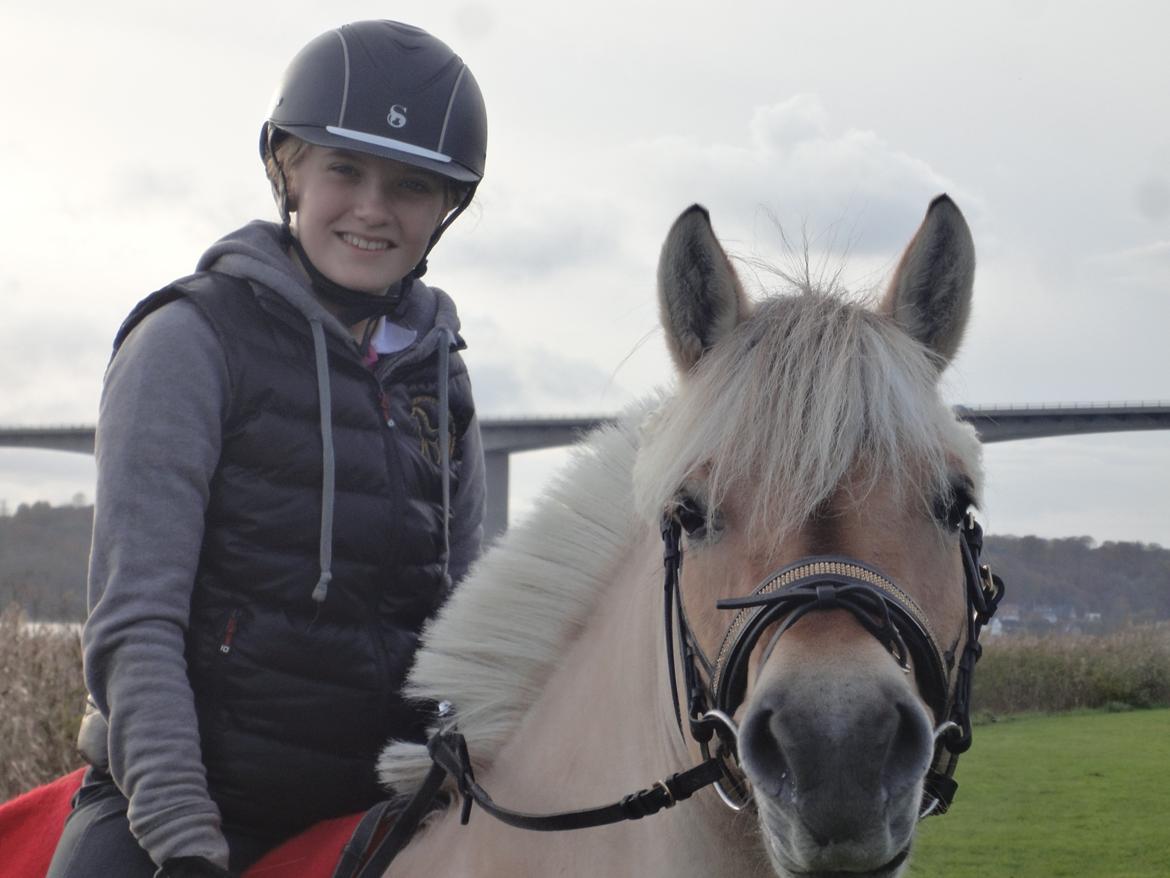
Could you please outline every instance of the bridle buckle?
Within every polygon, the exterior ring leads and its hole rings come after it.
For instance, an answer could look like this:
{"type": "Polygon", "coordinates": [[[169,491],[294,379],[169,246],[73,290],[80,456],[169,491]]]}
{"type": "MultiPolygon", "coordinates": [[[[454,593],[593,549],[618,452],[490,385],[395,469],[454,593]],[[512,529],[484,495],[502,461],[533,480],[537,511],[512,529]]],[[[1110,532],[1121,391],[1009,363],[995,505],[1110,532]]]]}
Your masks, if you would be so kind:
{"type": "Polygon", "coordinates": [[[1001,590],[1001,586],[992,572],[989,564],[979,564],[980,583],[983,591],[989,604],[994,605],[998,600],[1001,590]]]}

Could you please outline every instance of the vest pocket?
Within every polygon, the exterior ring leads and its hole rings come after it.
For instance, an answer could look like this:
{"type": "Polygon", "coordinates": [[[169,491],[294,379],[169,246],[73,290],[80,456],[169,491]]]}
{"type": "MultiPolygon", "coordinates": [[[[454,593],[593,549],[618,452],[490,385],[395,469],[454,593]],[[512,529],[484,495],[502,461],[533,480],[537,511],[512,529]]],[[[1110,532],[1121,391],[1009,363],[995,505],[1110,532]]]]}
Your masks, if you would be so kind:
{"type": "Polygon", "coordinates": [[[245,608],[236,606],[227,611],[205,636],[200,673],[209,716],[216,716],[218,721],[222,721],[227,699],[231,699],[238,684],[234,684],[232,678],[247,666],[247,661],[237,654],[242,643],[241,638],[246,637],[248,625],[251,615],[245,608]]]}

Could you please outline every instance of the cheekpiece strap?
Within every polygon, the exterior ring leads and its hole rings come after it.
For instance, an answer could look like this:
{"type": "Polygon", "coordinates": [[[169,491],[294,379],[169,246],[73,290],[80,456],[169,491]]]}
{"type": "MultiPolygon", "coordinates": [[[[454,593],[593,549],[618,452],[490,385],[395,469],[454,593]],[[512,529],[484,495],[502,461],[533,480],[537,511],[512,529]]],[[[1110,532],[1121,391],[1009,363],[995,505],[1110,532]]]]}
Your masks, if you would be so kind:
{"type": "MultiPolygon", "coordinates": [[[[664,627],[671,698],[677,725],[681,735],[683,731],[675,665],[675,644],[674,635],[675,599],[678,594],[682,560],[681,539],[681,524],[671,516],[664,514],[661,529],[664,545],[664,627]]],[[[686,635],[680,632],[680,638],[686,635]]]]}

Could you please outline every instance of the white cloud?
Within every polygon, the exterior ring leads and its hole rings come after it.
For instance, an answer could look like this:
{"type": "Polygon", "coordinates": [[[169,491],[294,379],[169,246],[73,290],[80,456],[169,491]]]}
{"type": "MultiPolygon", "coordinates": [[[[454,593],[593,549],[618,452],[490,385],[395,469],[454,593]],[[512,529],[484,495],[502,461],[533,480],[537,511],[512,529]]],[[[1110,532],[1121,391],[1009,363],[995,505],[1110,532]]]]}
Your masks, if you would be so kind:
{"type": "Polygon", "coordinates": [[[773,217],[789,230],[809,228],[815,241],[818,234],[847,222],[846,245],[858,255],[896,255],[920,221],[931,198],[947,190],[969,214],[979,209],[978,200],[924,161],[889,143],[879,132],[838,125],[817,95],[801,94],[772,105],[758,107],[742,136],[704,142],[691,138],[668,137],[639,142],[618,153],[617,161],[627,169],[632,186],[680,209],[679,192],[710,207],[715,225],[746,244],[762,234],[770,246],[774,233],[771,222],[773,217]]]}
{"type": "Polygon", "coordinates": [[[514,189],[498,195],[486,188],[477,212],[490,220],[477,222],[475,213],[458,221],[467,225],[453,227],[442,243],[444,263],[455,267],[470,268],[507,282],[520,279],[548,282],[550,275],[600,267],[616,271],[626,259],[620,229],[614,215],[620,212],[593,203],[587,198],[550,200],[546,197],[514,189]]]}
{"type": "Polygon", "coordinates": [[[1163,265],[1170,264],[1170,240],[1167,240],[1133,248],[1123,251],[1118,255],[1124,258],[1152,262],[1163,265]]]}
{"type": "Polygon", "coordinates": [[[1161,240],[1100,255],[1089,260],[1091,265],[1103,275],[1109,283],[1130,286],[1148,285],[1157,287],[1157,292],[1164,296],[1170,281],[1170,240],[1161,240]]]}
{"type": "Polygon", "coordinates": [[[1162,176],[1150,176],[1139,182],[1134,189],[1134,201],[1138,211],[1144,218],[1152,222],[1165,221],[1170,215],[1170,180],[1162,176]]]}
{"type": "Polygon", "coordinates": [[[75,453],[14,448],[0,448],[0,498],[11,515],[20,504],[46,501],[56,505],[69,505],[77,494],[84,494],[89,502],[93,502],[96,479],[96,469],[93,456],[75,453]]]}
{"type": "Polygon", "coordinates": [[[988,532],[1053,537],[1088,535],[1101,542],[1109,540],[1153,542],[1170,547],[1164,512],[1159,502],[1151,505],[1151,498],[1165,497],[1170,490],[1170,447],[1164,432],[1090,435],[999,443],[984,447],[987,487],[988,532]]]}
{"type": "Polygon", "coordinates": [[[471,347],[465,355],[471,375],[478,409],[483,417],[535,414],[546,416],[591,415],[611,414],[632,397],[630,391],[619,381],[615,372],[599,366],[595,360],[566,353],[555,347],[556,337],[518,339],[490,320],[477,323],[471,347]]]}
{"type": "Polygon", "coordinates": [[[620,276],[638,267],[652,266],[665,233],[676,214],[695,200],[709,207],[717,230],[730,250],[740,255],[783,256],[777,223],[798,240],[806,229],[814,248],[842,258],[847,249],[856,268],[866,275],[894,261],[921,219],[931,198],[945,189],[958,199],[969,216],[982,210],[978,199],[921,160],[890,144],[877,132],[838,125],[817,95],[803,94],[760,108],[736,130],[713,131],[710,139],[674,136],[619,142],[591,154],[588,164],[569,161],[555,145],[524,154],[525,168],[506,167],[489,174],[473,211],[450,231],[435,262],[508,281],[543,283],[582,271],[620,276]]]}

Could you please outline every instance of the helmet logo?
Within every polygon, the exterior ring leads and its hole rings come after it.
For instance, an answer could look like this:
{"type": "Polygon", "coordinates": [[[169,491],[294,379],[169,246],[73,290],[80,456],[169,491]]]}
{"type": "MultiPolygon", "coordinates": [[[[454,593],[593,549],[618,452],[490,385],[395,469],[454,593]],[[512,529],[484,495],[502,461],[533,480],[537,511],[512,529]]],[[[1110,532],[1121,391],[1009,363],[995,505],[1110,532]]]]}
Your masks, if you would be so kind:
{"type": "Polygon", "coordinates": [[[387,123],[393,128],[402,128],[407,124],[406,109],[403,105],[394,104],[391,108],[387,118],[387,123]]]}

